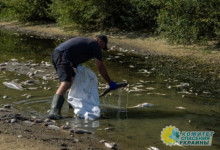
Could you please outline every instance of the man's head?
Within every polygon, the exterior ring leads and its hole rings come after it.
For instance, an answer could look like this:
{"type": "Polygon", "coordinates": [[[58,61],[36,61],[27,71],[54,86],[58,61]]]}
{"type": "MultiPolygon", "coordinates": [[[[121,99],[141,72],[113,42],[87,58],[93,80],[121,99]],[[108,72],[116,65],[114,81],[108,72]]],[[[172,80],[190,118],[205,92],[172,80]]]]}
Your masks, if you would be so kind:
{"type": "Polygon", "coordinates": [[[106,36],[104,35],[99,35],[95,38],[97,38],[97,40],[101,47],[102,48],[105,50],[108,50],[107,46],[108,40],[106,36]]]}

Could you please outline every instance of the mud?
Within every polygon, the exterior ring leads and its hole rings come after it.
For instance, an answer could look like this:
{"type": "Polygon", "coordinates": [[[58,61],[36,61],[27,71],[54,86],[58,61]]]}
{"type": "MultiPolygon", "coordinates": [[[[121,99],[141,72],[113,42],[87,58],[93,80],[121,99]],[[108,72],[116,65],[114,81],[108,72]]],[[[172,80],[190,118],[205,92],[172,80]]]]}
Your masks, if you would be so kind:
{"type": "MultiPolygon", "coordinates": [[[[38,121],[41,119],[34,118],[21,113],[9,108],[5,108],[1,104],[0,109],[0,127],[1,125],[0,132],[0,146],[2,150],[7,149],[7,150],[14,149],[20,149],[24,150],[29,149],[44,149],[63,150],[72,149],[76,150],[83,149],[106,149],[103,143],[99,143],[100,139],[97,138],[95,134],[91,133],[92,134],[79,134],[76,132],[72,132],[65,128],[58,127],[58,130],[45,125],[45,121],[38,121]]],[[[56,121],[51,123],[56,124],[56,121]]]]}

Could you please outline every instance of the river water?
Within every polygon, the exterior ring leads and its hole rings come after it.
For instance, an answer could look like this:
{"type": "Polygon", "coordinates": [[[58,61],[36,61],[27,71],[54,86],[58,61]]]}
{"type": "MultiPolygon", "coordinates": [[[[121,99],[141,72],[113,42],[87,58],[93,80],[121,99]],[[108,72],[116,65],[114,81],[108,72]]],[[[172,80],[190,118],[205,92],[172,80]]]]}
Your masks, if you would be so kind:
{"type": "MultiPolygon", "coordinates": [[[[188,83],[167,77],[163,74],[155,74],[154,71],[158,67],[153,65],[149,66],[147,62],[149,56],[138,56],[134,54],[118,50],[104,52],[104,62],[112,79],[118,82],[124,81],[129,83],[127,87],[114,91],[100,99],[102,114],[101,119],[93,121],[85,121],[79,119],[69,118],[58,121],[60,125],[67,123],[74,127],[84,128],[92,131],[103,139],[108,141],[117,143],[121,149],[126,149],[130,150],[139,149],[153,149],[153,147],[161,149],[211,149],[215,150],[220,149],[220,103],[219,99],[213,97],[208,92],[206,96],[191,92],[188,83]],[[213,143],[211,147],[197,146],[166,146],[161,140],[161,130],[170,125],[174,126],[181,131],[214,131],[213,143]],[[154,106],[143,108],[134,108],[135,105],[148,103],[154,106]],[[105,128],[112,128],[112,130],[105,130],[105,128]]],[[[15,80],[20,83],[30,79],[29,76],[20,74],[14,72],[0,71],[0,104],[11,104],[16,109],[21,110],[35,116],[43,118],[47,117],[47,111],[50,107],[51,100],[59,83],[58,81],[45,81],[40,78],[34,78],[37,84],[26,87],[32,87],[32,89],[22,91],[6,88],[2,83],[6,81],[10,81],[15,80]]],[[[17,59],[21,62],[30,61],[37,62],[46,61],[50,62],[50,55],[52,51],[61,41],[57,40],[44,39],[28,35],[20,35],[17,33],[7,33],[0,31],[0,63],[13,59],[17,59]]],[[[93,70],[98,76],[100,85],[99,90],[101,93],[105,88],[106,82],[99,76],[94,62],[90,61],[84,65],[93,70]]],[[[73,110],[69,109],[68,104],[65,103],[62,110],[63,116],[73,116],[73,110]]]]}

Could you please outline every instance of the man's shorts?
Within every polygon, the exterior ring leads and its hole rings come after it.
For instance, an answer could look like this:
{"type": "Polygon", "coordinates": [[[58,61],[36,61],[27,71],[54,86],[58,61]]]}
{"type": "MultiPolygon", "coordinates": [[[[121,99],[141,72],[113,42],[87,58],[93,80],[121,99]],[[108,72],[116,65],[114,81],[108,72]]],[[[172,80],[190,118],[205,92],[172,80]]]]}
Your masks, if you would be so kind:
{"type": "Polygon", "coordinates": [[[59,81],[62,82],[67,81],[65,82],[70,82],[72,81],[72,77],[76,76],[75,75],[75,73],[72,66],[71,67],[70,63],[66,57],[65,53],[62,51],[54,50],[52,54],[52,62],[55,68],[58,75],[59,81]]]}

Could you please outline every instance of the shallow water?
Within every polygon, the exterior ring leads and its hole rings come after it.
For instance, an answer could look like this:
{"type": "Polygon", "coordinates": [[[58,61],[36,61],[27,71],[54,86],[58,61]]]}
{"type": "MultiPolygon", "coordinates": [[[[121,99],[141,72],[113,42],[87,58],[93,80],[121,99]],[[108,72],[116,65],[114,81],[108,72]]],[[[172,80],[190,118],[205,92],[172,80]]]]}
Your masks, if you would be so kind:
{"type": "MultiPolygon", "coordinates": [[[[85,128],[94,132],[102,138],[112,142],[116,142],[121,149],[147,149],[153,146],[162,149],[220,149],[220,100],[212,97],[209,93],[204,93],[200,95],[190,90],[190,86],[180,87],[183,82],[168,78],[162,74],[155,74],[154,71],[158,66],[146,66],[148,58],[138,56],[131,54],[118,51],[104,53],[104,59],[109,73],[112,79],[118,82],[125,81],[129,83],[128,87],[114,91],[100,99],[102,111],[102,118],[94,121],[86,121],[78,119],[68,118],[62,120],[57,123],[64,124],[68,122],[71,126],[85,128]],[[209,147],[184,147],[176,146],[170,147],[163,144],[160,137],[162,129],[168,125],[172,125],[176,127],[181,131],[214,131],[213,146],[209,147]],[[130,108],[143,103],[150,103],[154,106],[147,108],[130,108]],[[108,127],[112,127],[114,130],[104,130],[108,127]]],[[[35,87],[39,88],[35,90],[27,90],[20,91],[7,88],[1,82],[16,80],[19,83],[31,79],[26,75],[21,75],[14,72],[0,71],[0,104],[12,104],[14,108],[21,110],[35,116],[43,118],[47,116],[47,111],[50,107],[51,100],[59,84],[58,81],[45,81],[39,78],[34,78],[34,80],[38,80],[37,84],[27,86],[24,88],[35,87]],[[52,89],[47,90],[47,86],[52,89]]],[[[35,62],[50,61],[50,55],[52,51],[60,41],[57,41],[30,36],[20,35],[16,33],[10,33],[0,32],[0,63],[15,58],[21,61],[33,60],[35,62]]],[[[65,103],[62,110],[63,116],[73,116],[73,110],[69,109],[67,103],[65,103]]],[[[102,92],[106,85],[103,79],[98,75],[100,86],[99,92],[102,92]]],[[[95,65],[93,61],[84,64],[98,74],[95,65]]]]}

